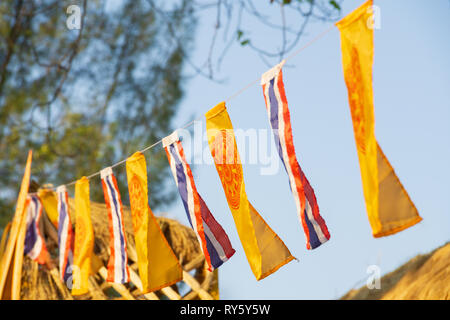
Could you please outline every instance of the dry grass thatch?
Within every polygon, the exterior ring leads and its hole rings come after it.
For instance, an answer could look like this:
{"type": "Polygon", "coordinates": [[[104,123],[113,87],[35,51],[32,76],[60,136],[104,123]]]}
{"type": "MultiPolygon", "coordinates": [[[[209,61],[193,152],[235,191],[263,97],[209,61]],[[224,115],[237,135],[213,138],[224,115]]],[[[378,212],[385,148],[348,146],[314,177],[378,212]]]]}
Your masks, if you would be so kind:
{"type": "Polygon", "coordinates": [[[392,272],[387,274],[381,278],[381,289],[369,289],[365,286],[355,290],[351,290],[340,299],[347,300],[434,300],[438,299],[446,300],[450,300],[450,242],[442,246],[427,254],[417,256],[392,272]]]}
{"type": "MultiPolygon", "coordinates": [[[[132,280],[129,284],[121,285],[112,284],[105,281],[106,273],[106,267],[109,257],[109,235],[107,210],[104,204],[91,202],[91,214],[95,237],[93,264],[94,274],[90,279],[90,293],[80,297],[72,297],[66,286],[59,281],[57,267],[57,236],[56,229],[47,217],[43,215],[43,228],[47,246],[52,256],[54,264],[53,268],[39,265],[25,256],[23,264],[21,294],[21,299],[168,299],[218,299],[218,276],[217,271],[211,273],[206,271],[204,257],[195,234],[191,229],[172,219],[157,217],[158,222],[164,235],[178,258],[184,270],[182,282],[153,293],[143,295],[139,290],[140,280],[137,275],[137,270],[135,246],[130,209],[124,206],[124,227],[127,239],[130,271],[132,280]],[[188,272],[195,269],[194,277],[188,272]],[[182,291],[191,290],[182,296],[182,291]]],[[[69,199],[72,222],[76,223],[74,215],[74,199],[69,199]]]]}

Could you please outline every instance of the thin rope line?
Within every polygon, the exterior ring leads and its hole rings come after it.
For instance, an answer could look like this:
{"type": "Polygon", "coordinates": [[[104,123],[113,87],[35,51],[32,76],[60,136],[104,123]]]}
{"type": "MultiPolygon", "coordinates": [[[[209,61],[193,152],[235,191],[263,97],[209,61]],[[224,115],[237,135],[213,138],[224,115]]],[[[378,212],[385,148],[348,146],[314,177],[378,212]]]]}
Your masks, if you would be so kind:
{"type": "Polygon", "coordinates": [[[307,43],[303,46],[298,49],[298,50],[294,52],[285,59],[287,61],[291,59],[301,52],[302,51],[330,32],[332,30],[336,27],[335,26],[334,23],[332,26],[321,33],[307,43]]]}
{"type": "MultiPolygon", "coordinates": [[[[334,29],[335,25],[333,25],[318,35],[287,57],[284,61],[288,61],[296,56],[305,49],[307,48],[327,34],[334,29]]],[[[259,82],[261,78],[258,78],[237,91],[227,98],[225,101],[228,102],[233,99],[240,95],[259,82]]],[[[199,116],[199,117],[191,121],[179,128],[175,130],[185,129],[193,125],[197,121],[202,120],[203,116],[199,116]]],[[[161,139],[150,145],[139,151],[139,152],[143,153],[153,148],[162,143],[162,139],[161,139]]],[[[113,168],[125,163],[128,158],[124,159],[111,165],[110,167],[113,168]]],[[[88,180],[100,174],[100,170],[86,177],[88,180]]],[[[62,185],[69,186],[74,185],[79,180],[75,180],[70,182],[62,185]]],[[[56,187],[50,188],[45,188],[45,187],[41,189],[50,190],[56,190],[56,187]]],[[[28,193],[31,195],[35,195],[36,193],[28,193]]]]}
{"type": "Polygon", "coordinates": [[[241,89],[236,92],[226,99],[224,100],[227,102],[228,102],[241,94],[250,88],[254,85],[258,83],[260,80],[260,78],[259,78],[251,82],[241,89]]]}

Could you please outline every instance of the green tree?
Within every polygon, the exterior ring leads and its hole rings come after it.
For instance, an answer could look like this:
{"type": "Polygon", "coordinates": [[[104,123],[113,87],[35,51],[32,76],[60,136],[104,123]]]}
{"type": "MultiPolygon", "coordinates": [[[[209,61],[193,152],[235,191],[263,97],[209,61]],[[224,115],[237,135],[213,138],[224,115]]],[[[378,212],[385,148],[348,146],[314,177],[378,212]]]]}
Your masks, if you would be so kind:
{"type": "MultiPolygon", "coordinates": [[[[165,11],[171,27],[181,40],[176,43],[166,41],[167,28],[154,13],[148,1],[134,0],[113,1],[1,0],[0,8],[0,216],[5,220],[10,218],[23,171],[27,149],[34,149],[32,178],[40,183],[53,182],[55,186],[94,172],[109,164],[113,163],[155,141],[171,130],[171,121],[183,93],[180,81],[183,65],[183,52],[188,52],[195,25],[191,2],[187,0],[174,1],[165,11]],[[65,10],[75,3],[80,9],[80,29],[70,30],[65,23],[69,16],[65,10]]],[[[164,153],[149,154],[149,178],[152,196],[151,204],[154,208],[171,199],[171,194],[163,186],[167,168],[164,153]]],[[[126,175],[118,168],[119,189],[126,190],[126,175]]],[[[92,199],[101,199],[101,186],[91,188],[92,199]]],[[[91,184],[100,183],[94,178],[91,184]]]]}
{"type": "MultiPolygon", "coordinates": [[[[51,182],[56,186],[95,172],[158,140],[172,131],[171,120],[183,95],[182,83],[187,77],[183,71],[186,64],[196,74],[217,81],[216,72],[231,45],[238,44],[245,50],[252,50],[269,66],[277,62],[296,47],[308,23],[312,21],[335,21],[340,15],[340,0],[265,0],[171,0],[1,0],[0,5],[0,226],[11,218],[28,148],[34,149],[32,178],[41,184],[51,182]],[[188,54],[191,50],[197,18],[203,15],[211,15],[217,19],[211,31],[210,48],[203,63],[195,63],[188,54]],[[264,27],[280,31],[280,43],[274,48],[266,48],[265,44],[259,44],[251,37],[257,32],[264,32],[264,27]],[[65,22],[77,22],[76,12],[80,12],[78,29],[70,29],[65,22]],[[275,14],[268,16],[259,9],[264,5],[275,14]],[[76,5],[80,11],[67,11],[70,5],[76,5]]],[[[156,148],[147,153],[149,172],[150,204],[154,209],[173,200],[173,189],[165,185],[165,177],[170,176],[165,155],[156,148]]],[[[99,201],[103,198],[99,179],[91,179],[91,199],[99,201]]],[[[115,168],[120,190],[127,190],[124,166],[115,168]]],[[[128,193],[122,192],[125,202],[128,193]]]]}

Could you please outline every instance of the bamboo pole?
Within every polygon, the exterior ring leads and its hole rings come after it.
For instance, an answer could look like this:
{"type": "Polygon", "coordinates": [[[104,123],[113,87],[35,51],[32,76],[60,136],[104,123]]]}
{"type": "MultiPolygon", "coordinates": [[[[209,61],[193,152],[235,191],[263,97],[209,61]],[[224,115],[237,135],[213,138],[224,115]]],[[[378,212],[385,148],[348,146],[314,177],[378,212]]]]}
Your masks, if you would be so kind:
{"type": "Polygon", "coordinates": [[[16,242],[16,246],[14,254],[13,271],[12,279],[11,298],[13,300],[20,300],[21,283],[22,273],[23,260],[24,256],[24,245],[26,232],[27,220],[27,211],[29,203],[27,199],[22,215],[21,223],[20,223],[18,236],[16,242]]]}
{"type": "Polygon", "coordinates": [[[0,243],[0,262],[1,260],[1,259],[5,250],[5,249],[7,242],[8,237],[11,227],[11,222],[9,222],[5,228],[4,228],[2,236],[0,243]]]}
{"type": "MultiPolygon", "coordinates": [[[[214,280],[218,281],[217,280],[217,273],[217,269],[212,272],[207,272],[201,284],[201,287],[208,292],[208,293],[213,299],[214,300],[218,300],[218,297],[215,297],[213,293],[209,292],[210,289],[211,291],[211,285],[214,280]]],[[[198,295],[198,293],[193,290],[192,290],[186,294],[181,298],[184,300],[191,300],[195,299],[198,295]]],[[[196,278],[193,279],[195,279],[200,283],[196,278]]]]}
{"type": "Polygon", "coordinates": [[[214,300],[214,298],[203,288],[202,287],[198,281],[187,272],[183,270],[183,280],[193,291],[197,293],[199,297],[203,300],[214,300]]]}
{"type": "MultiPolygon", "coordinates": [[[[130,276],[130,280],[138,289],[142,294],[142,284],[141,280],[136,272],[131,268],[129,268],[130,276]]],[[[158,296],[154,293],[153,292],[149,293],[143,294],[144,297],[149,300],[159,300],[158,296]]]]}
{"type": "Polygon", "coordinates": [[[12,269],[10,265],[14,255],[16,245],[16,241],[19,233],[19,229],[22,221],[26,199],[28,193],[31,170],[32,152],[30,149],[28,156],[24,174],[21,185],[17,201],[16,208],[12,223],[10,234],[6,246],[5,251],[0,260],[0,299],[7,298],[7,299],[12,297],[12,292],[7,292],[10,285],[6,283],[10,278],[9,271],[12,269]],[[8,287],[8,289],[5,291],[5,287],[8,287]]]}
{"type": "Polygon", "coordinates": [[[181,296],[172,288],[169,286],[161,289],[159,290],[163,293],[169,298],[172,300],[181,300],[181,296]]]}
{"type": "Polygon", "coordinates": [[[202,255],[198,255],[197,257],[185,265],[183,268],[185,271],[189,272],[194,269],[201,267],[204,263],[204,256],[202,255]]]}
{"type": "Polygon", "coordinates": [[[90,275],[92,276],[89,276],[89,291],[93,300],[107,300],[107,297],[103,292],[97,283],[94,276],[90,275]]]}
{"type": "Polygon", "coordinates": [[[124,298],[128,300],[135,300],[134,296],[133,296],[123,284],[106,282],[107,278],[107,270],[103,265],[99,270],[98,272],[103,279],[104,279],[105,283],[109,283],[107,284],[112,287],[124,298]]]}

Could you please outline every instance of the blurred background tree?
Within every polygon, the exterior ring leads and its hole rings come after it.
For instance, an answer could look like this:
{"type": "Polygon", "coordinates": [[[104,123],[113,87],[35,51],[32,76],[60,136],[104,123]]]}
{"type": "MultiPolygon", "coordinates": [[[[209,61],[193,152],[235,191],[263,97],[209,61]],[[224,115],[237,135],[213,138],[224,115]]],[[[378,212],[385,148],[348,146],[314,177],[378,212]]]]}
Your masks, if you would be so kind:
{"type": "MultiPolygon", "coordinates": [[[[340,13],[340,1],[300,0],[266,0],[264,4],[273,6],[274,16],[265,16],[259,10],[260,1],[246,0],[175,0],[171,1],[143,0],[1,0],[0,5],[0,227],[11,218],[28,150],[33,148],[32,178],[40,184],[51,183],[56,186],[95,172],[126,157],[165,136],[173,130],[171,121],[183,96],[183,83],[193,76],[204,76],[216,82],[221,62],[232,45],[236,44],[253,51],[269,66],[275,64],[296,47],[308,23],[315,20],[328,22],[338,20],[340,13]],[[192,50],[197,18],[206,14],[214,14],[217,22],[211,29],[210,48],[203,63],[193,62],[189,54],[192,50]],[[253,42],[250,34],[262,31],[262,27],[280,30],[280,45],[272,50],[253,42]],[[75,11],[66,11],[71,4],[80,7],[79,28],[69,29],[65,22],[75,11]],[[216,41],[220,35],[223,41],[216,41]]],[[[154,209],[170,202],[174,196],[174,189],[165,185],[168,167],[165,154],[156,147],[147,153],[150,188],[150,205],[154,209]]],[[[91,179],[91,200],[101,201],[103,197],[99,179],[91,179]]],[[[126,177],[122,166],[116,170],[120,190],[127,190],[126,177]]],[[[127,193],[123,192],[125,203],[127,193]]]]}

